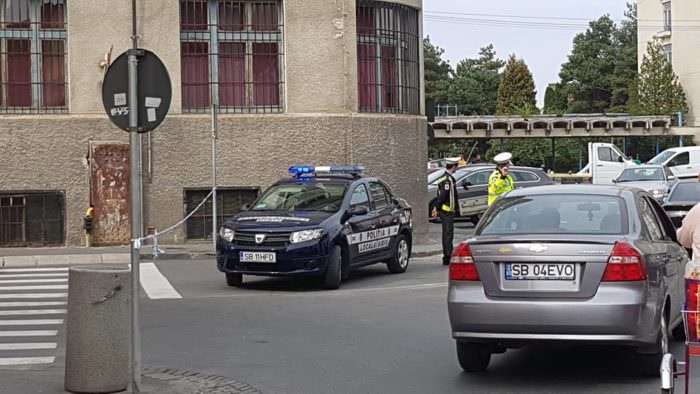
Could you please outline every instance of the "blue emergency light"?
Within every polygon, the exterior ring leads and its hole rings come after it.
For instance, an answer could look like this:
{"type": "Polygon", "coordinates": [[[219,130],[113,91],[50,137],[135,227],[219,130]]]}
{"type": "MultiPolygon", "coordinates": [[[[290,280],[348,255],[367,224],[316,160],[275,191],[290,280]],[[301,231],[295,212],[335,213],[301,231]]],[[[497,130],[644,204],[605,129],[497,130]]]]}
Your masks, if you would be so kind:
{"type": "Polygon", "coordinates": [[[353,166],[293,166],[289,168],[289,172],[293,175],[297,177],[325,174],[348,174],[357,176],[365,172],[365,166],[355,165],[353,166]]]}

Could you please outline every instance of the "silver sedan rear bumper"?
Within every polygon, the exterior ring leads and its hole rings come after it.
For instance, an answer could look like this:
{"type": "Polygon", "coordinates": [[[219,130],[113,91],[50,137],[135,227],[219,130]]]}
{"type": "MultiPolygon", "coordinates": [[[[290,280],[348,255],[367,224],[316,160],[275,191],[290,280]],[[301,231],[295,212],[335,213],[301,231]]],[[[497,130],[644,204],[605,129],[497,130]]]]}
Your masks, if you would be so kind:
{"type": "Polygon", "coordinates": [[[452,282],[448,292],[448,309],[453,335],[456,340],[494,342],[526,342],[549,341],[594,342],[613,342],[623,344],[652,344],[656,341],[658,319],[656,303],[647,299],[644,283],[602,283],[594,297],[585,299],[537,298],[523,299],[495,298],[487,297],[480,282],[452,282]]]}

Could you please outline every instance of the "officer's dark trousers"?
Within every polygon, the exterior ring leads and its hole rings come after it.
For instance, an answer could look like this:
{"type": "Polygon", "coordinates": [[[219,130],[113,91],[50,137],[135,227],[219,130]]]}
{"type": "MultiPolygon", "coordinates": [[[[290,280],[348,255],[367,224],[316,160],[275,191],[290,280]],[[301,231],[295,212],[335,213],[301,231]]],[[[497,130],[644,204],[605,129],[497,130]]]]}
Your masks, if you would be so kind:
{"type": "Polygon", "coordinates": [[[446,213],[448,212],[439,212],[439,216],[441,220],[442,228],[442,236],[443,258],[443,265],[449,265],[450,261],[453,250],[454,224],[455,212],[446,213]]]}

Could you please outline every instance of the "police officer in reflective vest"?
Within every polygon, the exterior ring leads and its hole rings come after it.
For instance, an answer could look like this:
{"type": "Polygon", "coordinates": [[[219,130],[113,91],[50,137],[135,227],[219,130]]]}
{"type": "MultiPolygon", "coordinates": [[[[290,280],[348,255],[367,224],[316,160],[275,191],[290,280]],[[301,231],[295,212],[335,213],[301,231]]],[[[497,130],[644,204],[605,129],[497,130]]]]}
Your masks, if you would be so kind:
{"type": "Polygon", "coordinates": [[[444,175],[437,180],[438,188],[437,196],[430,201],[429,207],[433,218],[439,217],[441,221],[442,227],[443,265],[449,265],[453,249],[454,227],[454,219],[457,213],[458,207],[458,198],[455,181],[452,175],[457,170],[458,162],[449,160],[446,164],[446,171],[444,175]]]}
{"type": "Polygon", "coordinates": [[[497,168],[491,175],[488,182],[488,205],[490,206],[502,195],[514,189],[516,187],[512,177],[509,173],[510,162],[513,154],[505,152],[497,155],[494,158],[497,168]]]}

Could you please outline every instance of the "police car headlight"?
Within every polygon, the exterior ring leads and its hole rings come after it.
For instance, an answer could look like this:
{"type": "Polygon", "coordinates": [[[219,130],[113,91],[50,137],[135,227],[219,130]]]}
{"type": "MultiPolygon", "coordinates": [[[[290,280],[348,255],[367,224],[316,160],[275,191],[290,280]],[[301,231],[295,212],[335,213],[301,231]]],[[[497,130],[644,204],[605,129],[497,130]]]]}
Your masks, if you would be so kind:
{"type": "Polygon", "coordinates": [[[290,242],[294,244],[294,243],[298,243],[312,240],[320,238],[322,234],[323,230],[319,229],[313,230],[306,230],[302,231],[294,232],[290,235],[290,242]]]}
{"type": "Polygon", "coordinates": [[[235,233],[234,230],[229,229],[224,227],[222,227],[219,233],[220,237],[228,242],[232,242],[234,238],[235,233]]]}

